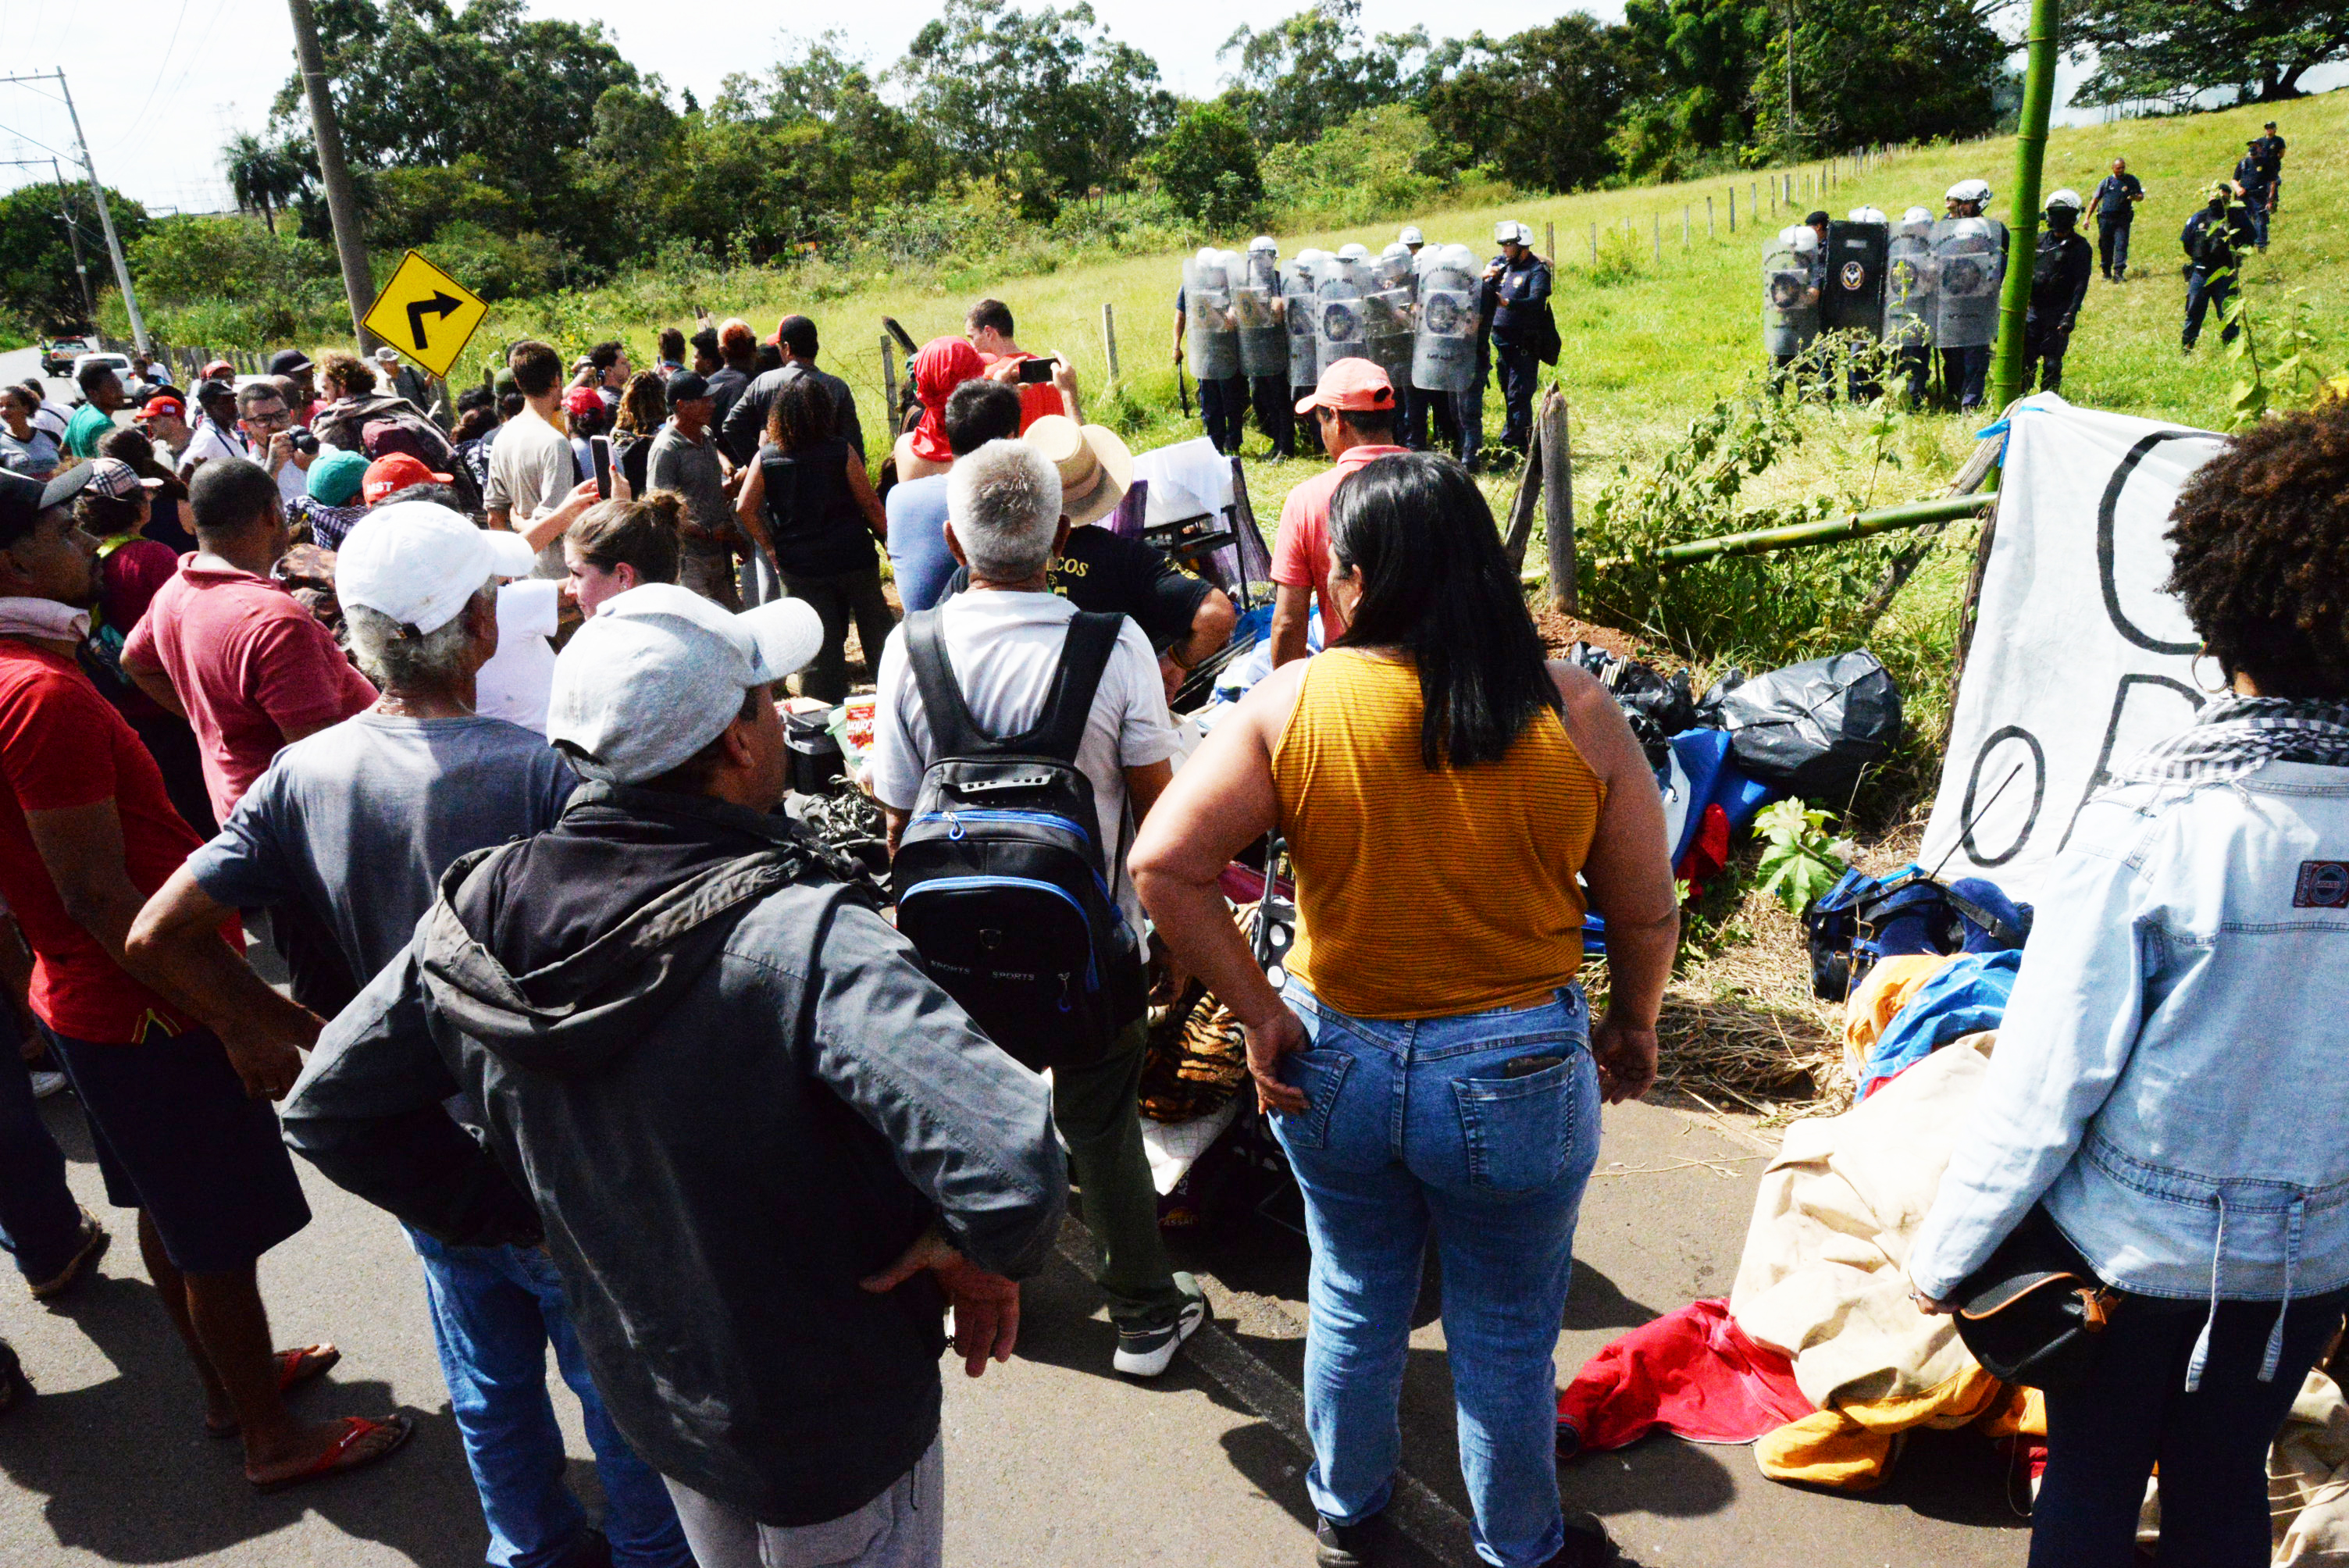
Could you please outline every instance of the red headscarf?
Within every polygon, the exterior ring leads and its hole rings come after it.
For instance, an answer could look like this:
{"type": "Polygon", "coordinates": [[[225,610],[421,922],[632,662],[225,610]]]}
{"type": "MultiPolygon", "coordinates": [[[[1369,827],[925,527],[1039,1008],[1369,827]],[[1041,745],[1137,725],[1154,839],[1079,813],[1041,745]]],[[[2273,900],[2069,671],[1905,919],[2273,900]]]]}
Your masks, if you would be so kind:
{"type": "Polygon", "coordinates": [[[948,464],[954,458],[943,427],[945,407],[955,388],[983,375],[986,367],[978,351],[961,336],[941,335],[926,344],[916,355],[909,367],[924,413],[911,438],[913,452],[926,460],[948,464]]]}

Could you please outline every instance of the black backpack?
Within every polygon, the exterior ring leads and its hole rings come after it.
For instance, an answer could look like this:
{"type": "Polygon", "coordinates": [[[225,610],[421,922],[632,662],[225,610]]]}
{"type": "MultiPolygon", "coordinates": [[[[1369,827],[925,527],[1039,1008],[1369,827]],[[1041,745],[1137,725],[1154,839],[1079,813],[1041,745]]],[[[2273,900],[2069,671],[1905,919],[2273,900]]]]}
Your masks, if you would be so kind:
{"type": "Polygon", "coordinates": [[[931,975],[1004,1051],[1033,1069],[1099,1061],[1119,1031],[1143,1014],[1145,987],[1138,942],[1111,894],[1092,784],[1075,762],[1098,685],[1119,636],[1123,615],[1081,613],[1071,621],[1044,708],[1029,732],[998,739],[978,730],[948,664],[936,609],[908,615],[904,627],[910,665],[935,747],[892,867],[898,927],[921,954],[931,975]]]}

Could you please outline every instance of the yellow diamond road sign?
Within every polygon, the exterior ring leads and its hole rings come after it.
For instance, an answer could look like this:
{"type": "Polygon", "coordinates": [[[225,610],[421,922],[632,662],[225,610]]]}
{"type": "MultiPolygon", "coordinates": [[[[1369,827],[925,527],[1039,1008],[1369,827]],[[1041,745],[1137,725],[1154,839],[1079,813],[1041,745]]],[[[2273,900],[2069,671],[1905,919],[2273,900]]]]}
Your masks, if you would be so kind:
{"type": "Polygon", "coordinates": [[[366,326],[378,337],[444,377],[487,313],[483,301],[411,249],[363,318],[366,326]]]}

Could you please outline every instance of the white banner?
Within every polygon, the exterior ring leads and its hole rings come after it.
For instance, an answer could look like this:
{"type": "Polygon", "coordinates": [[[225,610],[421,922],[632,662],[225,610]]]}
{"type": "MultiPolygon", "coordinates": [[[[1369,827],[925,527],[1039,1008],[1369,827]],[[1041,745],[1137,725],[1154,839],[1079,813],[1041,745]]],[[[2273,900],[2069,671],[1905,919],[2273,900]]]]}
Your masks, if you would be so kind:
{"type": "MultiPolygon", "coordinates": [[[[2225,439],[2212,433],[2074,407],[2054,394],[2039,394],[2016,407],[2005,449],[1998,517],[1939,790],[1919,862],[1944,877],[1984,876],[2017,900],[2032,900],[2045,869],[2066,840],[2079,808],[2120,761],[2187,725],[2210,695],[2197,684],[2192,661],[2200,645],[2178,601],[2161,588],[2169,573],[2168,516],[2180,487],[2225,439]]],[[[2218,680],[2216,663],[2204,661],[2207,678],[2218,680]]]]}

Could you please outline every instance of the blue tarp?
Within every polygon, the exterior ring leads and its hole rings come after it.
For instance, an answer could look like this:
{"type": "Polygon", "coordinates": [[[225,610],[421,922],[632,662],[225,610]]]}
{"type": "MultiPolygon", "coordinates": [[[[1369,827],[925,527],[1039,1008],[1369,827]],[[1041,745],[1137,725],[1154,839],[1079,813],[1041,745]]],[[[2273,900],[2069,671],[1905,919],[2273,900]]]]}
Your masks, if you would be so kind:
{"type": "Polygon", "coordinates": [[[1959,954],[1936,974],[1905,1004],[1870,1053],[1861,1075],[1860,1099],[1942,1046],[1965,1036],[2000,1026],[2023,955],[2020,950],[1959,954]]]}

